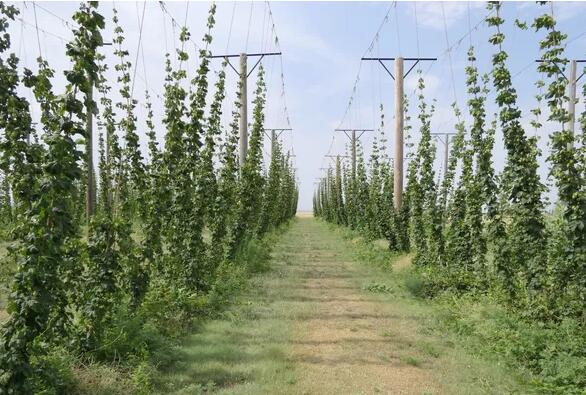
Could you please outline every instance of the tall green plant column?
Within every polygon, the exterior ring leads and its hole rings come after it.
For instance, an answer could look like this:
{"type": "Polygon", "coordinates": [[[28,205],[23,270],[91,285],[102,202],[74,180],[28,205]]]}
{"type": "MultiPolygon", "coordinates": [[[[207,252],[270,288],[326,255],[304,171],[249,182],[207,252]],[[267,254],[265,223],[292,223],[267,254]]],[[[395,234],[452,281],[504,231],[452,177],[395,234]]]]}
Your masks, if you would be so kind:
{"type": "Polygon", "coordinates": [[[258,75],[257,86],[255,93],[252,128],[246,160],[241,172],[241,177],[238,194],[238,202],[236,218],[231,235],[232,239],[230,243],[229,254],[230,258],[234,257],[238,249],[246,241],[253,237],[257,227],[260,212],[259,209],[262,205],[261,197],[258,192],[263,190],[265,182],[262,172],[262,141],[264,130],[264,109],[266,101],[266,91],[264,77],[264,69],[261,64],[258,75]]]}
{"type": "Polygon", "coordinates": [[[548,159],[552,166],[551,174],[554,178],[563,215],[556,224],[550,240],[550,260],[549,265],[555,274],[550,304],[557,307],[558,314],[583,316],[586,312],[583,307],[586,296],[586,268],[584,264],[586,260],[586,201],[584,173],[579,171],[584,159],[579,156],[585,153],[579,149],[580,139],[567,127],[572,118],[566,108],[569,99],[566,95],[568,81],[564,75],[568,60],[564,55],[564,42],[567,36],[556,29],[556,22],[551,12],[536,18],[533,25],[536,31],[545,30],[548,34],[539,42],[543,60],[537,68],[550,79],[545,96],[550,111],[548,120],[553,122],[559,129],[553,132],[550,137],[551,150],[548,159]]]}
{"type": "Polygon", "coordinates": [[[486,19],[489,26],[495,27],[496,31],[488,41],[495,46],[496,51],[492,58],[493,69],[491,74],[496,93],[496,103],[499,107],[499,119],[504,138],[504,143],[507,155],[505,166],[501,178],[500,190],[501,194],[501,214],[505,232],[497,234],[496,247],[500,254],[495,254],[495,264],[504,287],[509,294],[511,302],[525,304],[535,307],[539,306],[546,280],[545,243],[545,231],[543,215],[543,203],[541,198],[544,188],[537,173],[537,162],[538,152],[535,138],[527,138],[521,124],[521,112],[516,104],[517,95],[511,81],[511,75],[506,65],[507,54],[502,47],[505,37],[500,28],[504,21],[500,14],[500,3],[489,3],[488,8],[495,13],[486,19]]]}
{"type": "MultiPolygon", "coordinates": [[[[72,69],[64,71],[67,82],[65,94],[58,97],[52,94],[50,79],[54,73],[47,67],[41,67],[38,77],[27,71],[28,79],[27,85],[33,87],[38,101],[44,103],[42,120],[44,131],[43,137],[46,148],[40,159],[42,165],[43,193],[32,197],[30,205],[33,209],[26,213],[27,235],[17,253],[17,270],[9,307],[10,318],[3,328],[0,384],[4,393],[22,394],[34,392],[36,383],[40,380],[49,388],[55,386],[59,378],[50,375],[43,365],[42,358],[48,346],[66,333],[70,318],[67,304],[72,292],[71,284],[77,284],[77,248],[80,236],[79,228],[75,221],[73,201],[81,174],[81,152],[77,150],[76,139],[85,137],[84,121],[87,111],[94,111],[96,104],[87,99],[98,69],[95,61],[97,48],[102,42],[100,31],[104,26],[103,17],[95,11],[97,3],[83,3],[73,17],[78,26],[73,30],[73,40],[67,44],[67,54],[72,62],[72,69]],[[85,101],[78,100],[78,95],[85,95],[85,101]]],[[[13,18],[16,11],[2,6],[3,14],[13,18]]],[[[1,27],[6,28],[5,18],[1,27]]]]}

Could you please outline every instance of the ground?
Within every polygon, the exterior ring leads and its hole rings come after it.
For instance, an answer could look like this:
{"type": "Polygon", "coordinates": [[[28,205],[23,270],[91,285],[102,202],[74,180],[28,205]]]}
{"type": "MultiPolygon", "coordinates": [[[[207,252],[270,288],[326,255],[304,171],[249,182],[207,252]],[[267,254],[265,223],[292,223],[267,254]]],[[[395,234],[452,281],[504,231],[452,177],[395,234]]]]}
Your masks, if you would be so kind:
{"type": "Polygon", "coordinates": [[[409,295],[402,285],[402,271],[409,270],[409,257],[396,257],[394,270],[384,269],[357,258],[355,242],[342,237],[342,233],[319,221],[305,215],[297,218],[289,230],[274,249],[271,272],[253,279],[252,285],[220,319],[209,321],[186,339],[177,357],[178,362],[157,379],[160,393],[189,394],[206,393],[243,394],[432,394],[521,393],[513,377],[494,361],[487,361],[468,353],[451,336],[434,330],[434,311],[432,306],[409,295]]]}

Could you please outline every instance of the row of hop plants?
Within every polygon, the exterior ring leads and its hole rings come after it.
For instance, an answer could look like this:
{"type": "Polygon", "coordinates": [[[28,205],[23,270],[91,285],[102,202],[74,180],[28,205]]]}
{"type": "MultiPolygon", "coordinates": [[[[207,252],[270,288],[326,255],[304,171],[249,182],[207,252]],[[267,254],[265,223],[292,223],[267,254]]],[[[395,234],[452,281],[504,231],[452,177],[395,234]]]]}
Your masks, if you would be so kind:
{"type": "MultiPolygon", "coordinates": [[[[109,66],[101,50],[106,23],[95,2],[82,3],[72,17],[76,25],[66,51],[72,66],[63,72],[67,82],[64,92],[55,92],[52,82],[55,71],[40,57],[37,70],[20,70],[18,57],[12,52],[8,26],[19,14],[17,7],[0,2],[0,157],[2,226],[11,245],[8,261],[15,267],[8,307],[9,318],[2,328],[0,348],[0,392],[18,394],[38,392],[39,388],[59,388],[60,380],[45,358],[59,346],[89,359],[99,358],[116,313],[124,309],[132,320],[146,316],[163,330],[187,324],[198,314],[204,297],[216,287],[222,272],[238,269],[238,253],[251,242],[289,220],[296,212],[298,190],[290,158],[279,143],[274,141],[268,171],[263,171],[263,130],[266,93],[263,70],[260,66],[254,98],[250,144],[245,164],[240,168],[237,161],[239,96],[228,128],[223,128],[221,119],[226,91],[225,63],[215,77],[214,92],[210,93],[209,51],[215,19],[215,4],[210,8],[196,75],[188,82],[185,67],[190,55],[182,49],[166,57],[166,77],[164,87],[164,145],[157,142],[153,110],[148,91],[145,96],[146,124],[139,124],[135,113],[138,103],[131,94],[131,64],[116,9],[113,18],[117,81],[113,84],[105,78],[109,66]],[[90,113],[99,118],[96,212],[87,218],[83,211],[88,175],[96,170],[88,167],[83,148],[87,143],[86,121],[90,113]],[[20,92],[29,88],[41,109],[39,126],[32,124],[31,105],[20,92]],[[140,150],[140,135],[148,137],[148,154],[140,150]],[[118,89],[122,100],[113,103],[112,90],[118,89]],[[172,67],[172,56],[177,56],[177,67],[172,67]]],[[[178,36],[183,48],[191,35],[185,26],[178,36]]]]}
{"type": "MultiPolygon", "coordinates": [[[[392,250],[413,253],[413,264],[425,274],[427,293],[431,296],[441,292],[474,293],[491,292],[528,318],[556,322],[566,319],[586,320],[586,111],[576,115],[579,130],[574,133],[569,126],[567,80],[564,76],[568,63],[564,51],[566,35],[558,30],[552,12],[545,12],[530,23],[514,21],[519,29],[533,28],[541,37],[539,43],[542,59],[537,68],[545,78],[535,84],[546,92],[537,96],[538,107],[530,111],[532,128],[540,129],[541,103],[545,100],[548,107],[548,121],[555,129],[549,136],[549,174],[558,192],[554,210],[546,210],[545,187],[538,173],[538,163],[541,158],[536,137],[529,137],[522,125],[523,117],[507,64],[508,55],[504,50],[505,36],[501,29],[504,23],[500,3],[489,3],[486,23],[494,31],[488,40],[494,49],[491,72],[483,74],[478,70],[474,47],[469,48],[466,74],[468,114],[463,114],[457,105],[452,105],[457,121],[448,165],[440,179],[434,171],[436,148],[432,140],[432,118],[434,106],[427,103],[424,96],[424,81],[420,76],[418,101],[419,143],[407,158],[406,183],[401,211],[393,208],[393,174],[383,135],[375,142],[367,167],[361,148],[357,154],[356,175],[338,160],[319,184],[314,195],[314,213],[327,221],[357,229],[368,238],[386,238],[392,250]],[[493,165],[493,153],[497,128],[502,133],[506,157],[504,169],[497,175],[493,165]],[[498,112],[489,120],[486,108],[491,83],[498,112]]],[[[404,133],[412,133],[408,116],[404,133]]]]}
{"type": "MultiPolygon", "coordinates": [[[[568,82],[565,76],[568,60],[564,52],[567,36],[558,30],[551,9],[534,19],[531,23],[514,21],[519,29],[532,29],[541,36],[539,43],[542,61],[537,67],[544,79],[535,82],[540,94],[536,95],[537,107],[525,114],[536,131],[544,127],[540,121],[543,101],[547,106],[547,121],[554,130],[548,135],[549,155],[543,158],[537,146],[537,138],[529,136],[523,126],[523,113],[517,103],[517,95],[508,66],[500,3],[490,2],[486,24],[494,31],[488,41],[493,46],[492,71],[483,75],[478,69],[474,48],[469,48],[466,75],[468,99],[465,115],[454,103],[455,123],[450,161],[441,178],[434,171],[436,149],[432,141],[432,116],[435,108],[424,100],[424,80],[419,78],[418,113],[418,145],[409,153],[402,207],[398,212],[392,205],[392,175],[383,143],[374,146],[367,170],[359,150],[355,177],[338,161],[319,185],[314,196],[314,213],[324,220],[356,229],[368,238],[387,238],[391,250],[411,253],[418,279],[417,294],[428,297],[447,295],[449,301],[458,296],[484,304],[488,299],[504,307],[507,314],[478,329],[479,337],[498,352],[507,354],[515,366],[522,366],[533,374],[531,384],[547,393],[583,393],[586,383],[584,336],[586,313],[586,111],[575,115],[576,131],[570,129],[568,82]],[[549,178],[556,187],[558,199],[549,211],[544,195],[547,190],[538,173],[538,162],[543,159],[549,164],[549,178]],[[494,172],[493,155],[497,129],[502,133],[506,158],[502,172],[494,172]],[[492,119],[487,112],[489,92],[494,94],[497,111],[492,119]]],[[[474,316],[456,306],[454,315],[470,331],[476,325],[474,316]]],[[[405,135],[412,134],[410,119],[406,117],[405,135]]]]}

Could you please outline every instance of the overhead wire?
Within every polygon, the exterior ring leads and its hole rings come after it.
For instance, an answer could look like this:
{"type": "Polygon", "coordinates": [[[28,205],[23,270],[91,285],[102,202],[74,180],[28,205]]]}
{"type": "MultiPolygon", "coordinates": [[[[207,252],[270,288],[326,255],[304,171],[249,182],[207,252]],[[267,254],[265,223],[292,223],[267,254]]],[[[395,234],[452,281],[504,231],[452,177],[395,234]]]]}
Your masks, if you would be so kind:
{"type": "MultiPolygon", "coordinates": [[[[168,9],[164,1],[159,1],[159,4],[163,13],[164,14],[168,16],[171,20],[173,28],[175,26],[181,26],[177,21],[176,19],[168,9]]],[[[201,49],[199,45],[195,42],[191,36],[190,35],[189,41],[193,44],[197,51],[201,49]]],[[[187,23],[187,12],[189,8],[188,1],[187,4],[185,20],[184,27],[187,23]]],[[[174,36],[174,43],[175,41],[175,34],[174,36]]],[[[177,48],[176,44],[174,48],[177,48]]]]}
{"type": "Polygon", "coordinates": [[[254,2],[252,0],[250,3],[250,9],[248,25],[246,39],[245,48],[245,52],[247,52],[248,48],[249,39],[250,33],[251,23],[252,19],[254,2]]]}
{"type": "MultiPolygon", "coordinates": [[[[287,103],[286,86],[284,74],[284,68],[283,57],[279,55],[279,60],[281,83],[281,93],[283,100],[283,110],[286,121],[288,128],[291,128],[291,122],[287,103]]],[[[279,37],[276,30],[274,18],[271,7],[269,2],[267,1],[267,5],[269,16],[269,20],[271,24],[271,28],[274,36],[274,44],[278,52],[282,52],[282,47],[281,49],[279,37]]]]}
{"type": "MultiPolygon", "coordinates": [[[[63,43],[66,43],[70,40],[64,37],[54,33],[48,31],[39,27],[37,29],[41,32],[58,39],[63,43]]],[[[32,27],[36,29],[37,27],[33,24],[26,21],[21,17],[20,17],[15,18],[15,19],[28,26],[32,27]]]]}
{"type": "Polygon", "coordinates": [[[262,3],[264,4],[263,13],[263,19],[261,33],[261,52],[264,52],[265,46],[264,47],[265,41],[264,43],[265,33],[266,15],[266,3],[262,3]]]}
{"type": "MultiPolygon", "coordinates": [[[[389,7],[368,47],[367,47],[362,56],[363,57],[372,51],[377,40],[383,27],[389,22],[389,16],[395,5],[397,1],[394,1],[389,7]]],[[[361,59],[356,76],[349,100],[343,115],[339,124],[337,128],[341,128],[345,121],[353,101],[353,96],[356,91],[356,87],[360,80],[360,75],[362,68],[363,60],[361,59]]]]}
{"type": "Polygon", "coordinates": [[[161,6],[160,8],[162,13],[163,13],[163,24],[162,22],[164,35],[165,49],[165,53],[168,54],[169,54],[168,45],[168,35],[166,25],[165,9],[161,6]]]}
{"type": "MultiPolygon", "coordinates": [[[[471,29],[471,14],[470,5],[470,1],[468,1],[467,4],[467,20],[469,32],[471,29]]],[[[469,36],[469,44],[471,48],[473,46],[472,33],[469,36]]]]}
{"type": "MultiPolygon", "coordinates": [[[[183,29],[189,30],[187,28],[187,22],[190,2],[188,0],[186,3],[185,12],[185,16],[184,18],[183,29]]],[[[190,75],[189,58],[186,62],[187,64],[186,69],[186,73],[187,79],[189,82],[190,78],[190,75]]],[[[185,41],[181,41],[181,51],[183,52],[185,48],[185,41]]],[[[180,70],[182,69],[183,59],[180,62],[180,67],[179,65],[180,70]]],[[[195,50],[196,55],[197,53],[197,45],[196,47],[193,41],[194,46],[196,48],[195,50]]],[[[191,35],[189,35],[189,40],[191,37],[191,35]]]]}
{"type": "Polygon", "coordinates": [[[395,25],[397,38],[398,50],[399,56],[403,55],[402,54],[401,38],[399,25],[398,10],[398,3],[396,2],[394,3],[395,13],[395,25]]]}
{"type": "MultiPolygon", "coordinates": [[[[448,51],[448,57],[450,69],[450,75],[454,98],[454,102],[457,103],[457,95],[455,81],[454,73],[453,64],[451,53],[451,51],[448,51]]],[[[445,39],[446,41],[446,45],[448,48],[450,44],[448,34],[446,17],[444,4],[442,1],[441,5],[443,21],[445,39]]]]}
{"type": "MultiPolygon", "coordinates": [[[[474,31],[477,31],[480,26],[486,23],[486,18],[491,15],[495,10],[491,10],[485,15],[473,26],[465,33],[456,40],[451,44],[448,43],[447,48],[437,55],[437,61],[445,61],[446,56],[459,48],[462,43],[464,39],[468,38],[474,31]]],[[[431,62],[427,68],[422,74],[422,78],[425,79],[433,67],[437,62],[431,62]]],[[[411,99],[416,92],[418,87],[415,87],[412,92],[408,95],[408,99],[411,99]]]]}
{"type": "MultiPolygon", "coordinates": [[[[138,67],[138,61],[141,50],[142,38],[142,34],[143,30],[145,13],[146,7],[146,0],[143,3],[142,15],[140,19],[139,28],[139,32],[137,50],[136,56],[135,58],[134,69],[131,88],[131,99],[133,96],[137,71],[138,67]]],[[[145,71],[145,82],[146,80],[146,69],[145,71]]]]}
{"type": "Polygon", "coordinates": [[[226,48],[225,52],[228,53],[230,41],[231,39],[233,25],[235,13],[236,3],[236,1],[233,2],[232,13],[229,26],[227,41],[226,48]]]}
{"type": "Polygon", "coordinates": [[[420,57],[420,48],[419,31],[419,27],[417,9],[417,2],[413,2],[414,6],[415,29],[416,31],[416,41],[417,57],[420,57]]]}
{"type": "MultiPolygon", "coordinates": [[[[284,73],[284,67],[283,56],[279,56],[279,61],[281,89],[281,95],[283,102],[283,115],[288,129],[292,129],[292,124],[290,115],[288,105],[286,90],[286,85],[284,73]]],[[[276,29],[274,17],[270,4],[270,2],[266,2],[268,11],[269,21],[274,38],[273,42],[274,43],[270,44],[275,46],[277,51],[283,53],[281,46],[278,34],[276,29]]],[[[294,164],[296,163],[294,147],[294,134],[292,130],[289,130],[291,152],[293,156],[292,160],[294,164]]]]}
{"type": "Polygon", "coordinates": [[[50,15],[58,19],[66,26],[70,29],[76,28],[75,27],[70,20],[69,21],[56,14],[50,10],[44,7],[40,4],[35,4],[35,2],[32,3],[38,8],[50,15]]]}

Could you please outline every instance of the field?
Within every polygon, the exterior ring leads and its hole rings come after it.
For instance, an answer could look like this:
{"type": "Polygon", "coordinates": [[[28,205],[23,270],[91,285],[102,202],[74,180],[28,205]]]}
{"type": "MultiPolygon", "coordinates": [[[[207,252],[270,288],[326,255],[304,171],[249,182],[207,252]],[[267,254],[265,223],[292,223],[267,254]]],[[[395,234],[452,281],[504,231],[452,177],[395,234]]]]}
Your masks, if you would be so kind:
{"type": "Polygon", "coordinates": [[[584,47],[586,5],[562,2],[427,2],[338,2],[64,2],[0,2],[0,393],[5,394],[390,394],[586,394],[586,98],[584,47]]]}
{"type": "Polygon", "coordinates": [[[178,362],[157,378],[160,393],[188,394],[209,391],[230,394],[284,393],[291,394],[320,393],[383,393],[430,394],[521,393],[528,391],[514,371],[468,351],[464,345],[472,340],[440,331],[438,321],[438,307],[430,306],[410,294],[404,284],[411,267],[404,263],[410,257],[394,256],[381,249],[383,256],[376,265],[359,257],[357,250],[380,247],[367,246],[359,239],[302,214],[281,237],[272,253],[270,272],[254,278],[250,286],[220,318],[205,323],[181,344],[178,362]]]}

